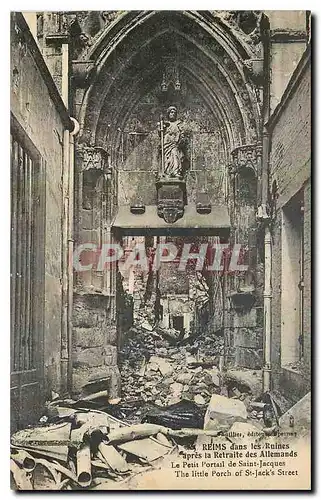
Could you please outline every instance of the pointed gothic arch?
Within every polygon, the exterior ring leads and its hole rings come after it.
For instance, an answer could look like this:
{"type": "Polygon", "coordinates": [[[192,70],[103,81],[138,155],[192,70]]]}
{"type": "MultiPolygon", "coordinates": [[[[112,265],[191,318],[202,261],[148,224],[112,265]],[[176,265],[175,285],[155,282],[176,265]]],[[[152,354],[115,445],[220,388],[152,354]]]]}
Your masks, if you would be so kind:
{"type": "MultiPolygon", "coordinates": [[[[125,129],[138,104],[155,89],[160,87],[165,62],[168,57],[178,58],[179,69],[182,75],[183,85],[187,85],[192,93],[201,99],[221,132],[222,143],[228,160],[229,151],[243,144],[256,143],[260,137],[260,110],[256,89],[243,63],[253,57],[251,50],[233,30],[208,12],[182,11],[131,11],[121,15],[102,32],[97,37],[85,57],[95,63],[97,71],[95,79],[84,94],[79,114],[81,129],[79,141],[111,150],[111,156],[119,146],[121,139],[121,131],[125,129]]],[[[162,95],[159,91],[159,103],[162,104],[162,95]]]]}

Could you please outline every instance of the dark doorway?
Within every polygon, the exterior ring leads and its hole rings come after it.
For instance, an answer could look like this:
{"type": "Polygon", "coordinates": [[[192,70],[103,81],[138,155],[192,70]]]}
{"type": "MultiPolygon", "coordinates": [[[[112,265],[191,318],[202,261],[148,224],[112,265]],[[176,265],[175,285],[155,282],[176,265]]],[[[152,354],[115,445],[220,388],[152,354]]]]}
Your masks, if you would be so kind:
{"type": "Polygon", "coordinates": [[[173,316],[172,318],[173,324],[173,328],[178,331],[183,332],[184,324],[184,317],[182,316],[173,316]]]}

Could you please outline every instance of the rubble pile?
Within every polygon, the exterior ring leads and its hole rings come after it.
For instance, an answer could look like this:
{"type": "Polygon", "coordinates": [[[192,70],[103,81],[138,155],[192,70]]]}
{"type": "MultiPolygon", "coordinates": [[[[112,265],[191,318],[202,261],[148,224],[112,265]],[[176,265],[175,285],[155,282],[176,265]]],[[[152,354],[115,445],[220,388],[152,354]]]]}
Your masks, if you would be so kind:
{"type": "Polygon", "coordinates": [[[223,338],[206,335],[188,342],[178,340],[178,332],[151,328],[146,323],[141,326],[132,328],[127,338],[119,357],[122,382],[122,398],[126,401],[133,401],[152,402],[160,406],[166,406],[174,404],[183,399],[193,401],[200,405],[205,405],[209,402],[212,395],[220,392],[219,356],[223,353],[223,338]]]}
{"type": "Polygon", "coordinates": [[[17,431],[11,438],[11,457],[10,464],[12,488],[20,490],[113,490],[126,488],[129,481],[138,474],[143,474],[152,469],[157,471],[162,468],[165,460],[170,460],[182,453],[187,449],[194,448],[200,438],[211,439],[223,437],[231,426],[246,420],[246,410],[243,402],[232,403],[228,398],[221,396],[213,396],[206,412],[208,423],[203,427],[204,417],[199,411],[195,403],[184,403],[167,409],[162,416],[155,414],[149,415],[153,422],[144,422],[131,425],[114,417],[105,411],[82,407],[82,400],[77,402],[70,400],[55,400],[47,405],[46,414],[40,420],[37,426],[17,431]],[[183,427],[194,423],[198,427],[183,427]],[[162,425],[160,420],[167,424],[162,425]]]}
{"type": "MultiPolygon", "coordinates": [[[[150,410],[137,424],[130,424],[117,418],[103,408],[108,408],[114,413],[122,401],[111,403],[103,390],[77,401],[59,399],[58,395],[46,405],[46,411],[36,426],[17,431],[11,438],[11,455],[10,464],[12,489],[23,490],[112,490],[131,489],[137,478],[152,471],[156,473],[172,460],[177,460],[189,450],[203,449],[203,443],[242,443],[254,436],[255,440],[276,439],[279,429],[299,430],[309,428],[306,415],[310,405],[310,393],[280,418],[279,411],[271,393],[265,393],[247,405],[239,399],[218,394],[212,394],[208,405],[202,409],[193,401],[181,401],[160,411],[150,410]],[[251,420],[251,406],[259,411],[263,411],[264,423],[251,420]],[[91,404],[96,404],[102,409],[92,409],[91,404]]],[[[235,380],[236,374],[232,373],[229,380],[235,380]]],[[[163,372],[166,367],[162,365],[163,372]]]]}
{"type": "Polygon", "coordinates": [[[169,436],[174,431],[158,425],[150,424],[140,424],[131,426],[102,411],[85,408],[77,409],[66,406],[72,402],[56,401],[49,405],[48,409],[49,418],[42,417],[41,422],[37,427],[24,429],[17,432],[11,437],[11,459],[10,464],[12,488],[20,490],[82,490],[117,489],[124,486],[128,479],[149,469],[159,467],[161,458],[177,449],[169,436]]]}

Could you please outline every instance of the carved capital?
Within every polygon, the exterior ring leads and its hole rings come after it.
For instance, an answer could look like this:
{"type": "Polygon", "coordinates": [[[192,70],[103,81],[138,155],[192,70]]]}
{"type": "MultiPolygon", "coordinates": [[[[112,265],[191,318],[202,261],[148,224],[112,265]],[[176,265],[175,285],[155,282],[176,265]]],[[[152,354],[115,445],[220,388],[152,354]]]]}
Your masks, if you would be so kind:
{"type": "Polygon", "coordinates": [[[103,173],[108,173],[111,168],[109,161],[109,154],[104,149],[100,147],[88,146],[80,144],[77,148],[76,151],[77,166],[78,172],[83,172],[89,170],[99,170],[103,173]]]}

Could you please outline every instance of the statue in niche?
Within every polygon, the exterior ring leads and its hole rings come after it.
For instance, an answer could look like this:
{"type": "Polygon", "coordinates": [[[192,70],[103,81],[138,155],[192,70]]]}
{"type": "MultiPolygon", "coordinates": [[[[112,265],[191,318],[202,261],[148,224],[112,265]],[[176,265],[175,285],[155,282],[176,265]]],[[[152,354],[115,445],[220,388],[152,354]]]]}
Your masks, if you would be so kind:
{"type": "Polygon", "coordinates": [[[159,129],[161,141],[161,173],[160,177],[165,178],[182,180],[183,179],[188,168],[187,148],[188,144],[188,132],[182,121],[177,118],[177,108],[174,106],[170,106],[167,110],[167,120],[161,119],[159,123],[159,129]]]}

